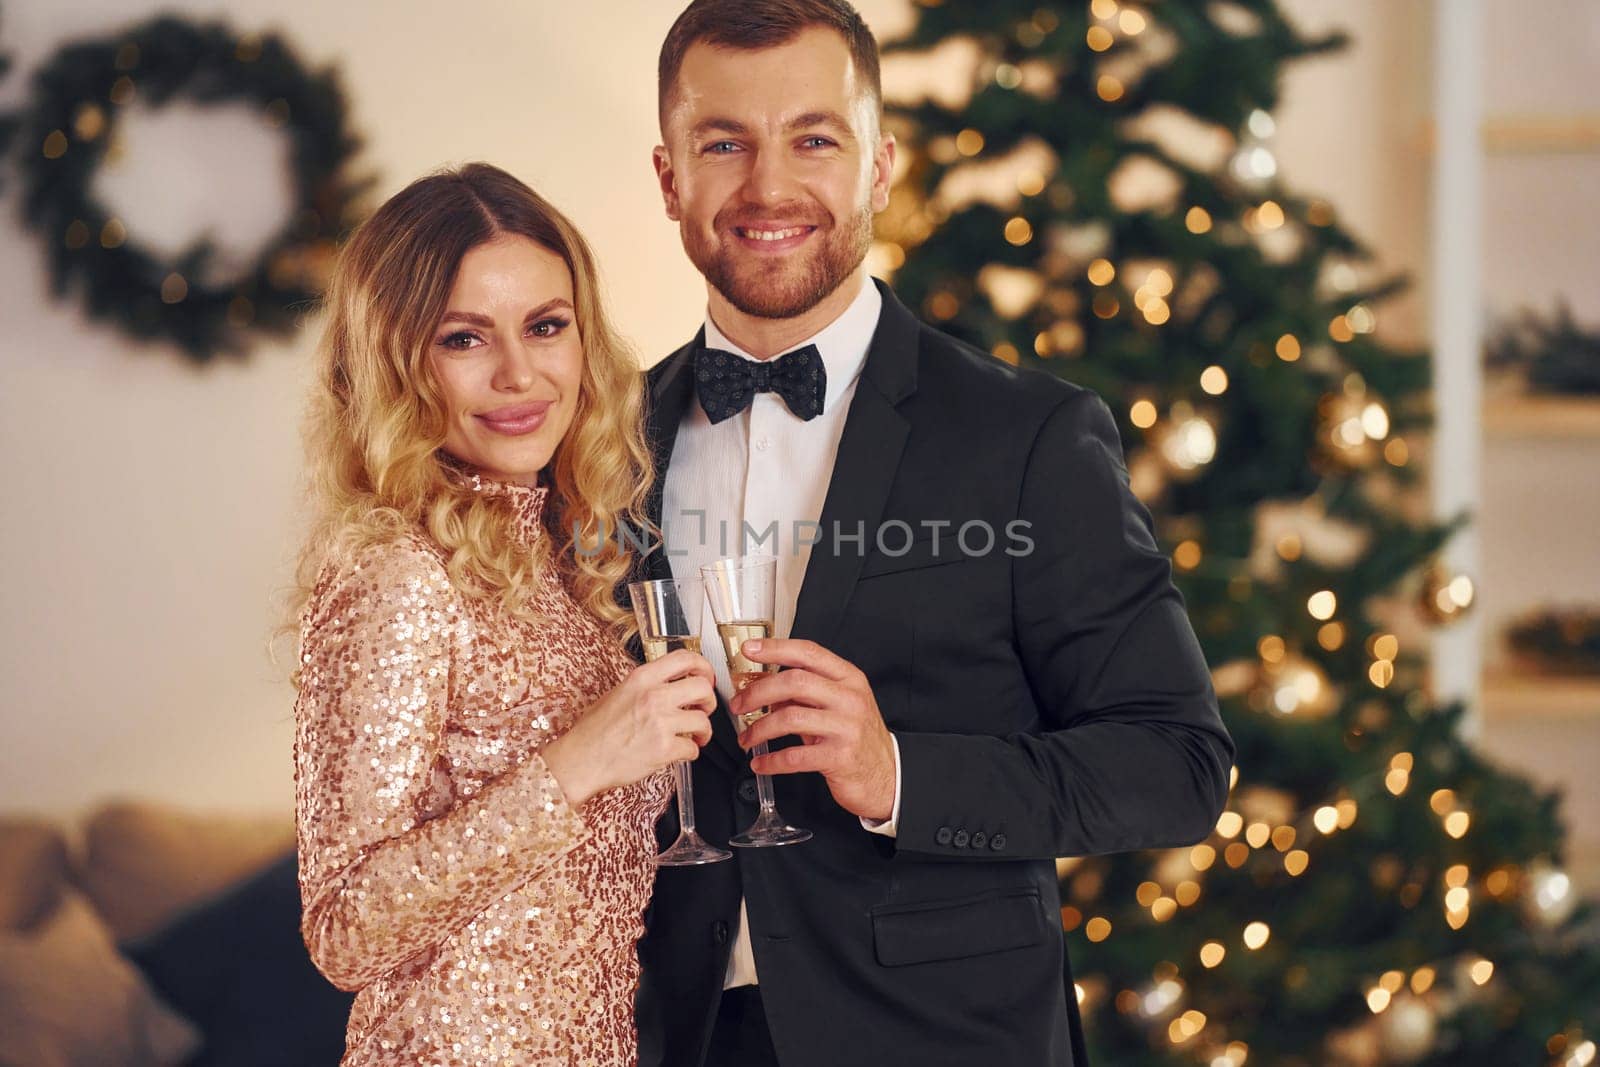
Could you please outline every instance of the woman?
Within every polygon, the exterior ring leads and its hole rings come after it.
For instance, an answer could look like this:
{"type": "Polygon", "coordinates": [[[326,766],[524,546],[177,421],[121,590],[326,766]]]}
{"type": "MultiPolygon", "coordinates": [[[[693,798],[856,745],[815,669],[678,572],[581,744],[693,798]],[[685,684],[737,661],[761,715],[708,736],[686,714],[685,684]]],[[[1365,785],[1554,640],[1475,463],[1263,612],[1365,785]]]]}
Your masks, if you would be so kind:
{"type": "Polygon", "coordinates": [[[502,170],[477,164],[418,180],[382,206],[343,248],[330,290],[309,434],[318,520],[302,561],[301,653],[296,721],[297,816],[304,936],[314,962],[337,987],[359,991],[348,1026],[346,1064],[622,1064],[636,1061],[633,999],[638,973],[635,949],[653,877],[654,823],[670,797],[670,762],[697,756],[714,702],[710,665],[686,651],[637,668],[622,646],[632,622],[614,595],[632,562],[624,552],[594,553],[592,546],[621,521],[636,521],[652,471],[640,430],[641,376],[601,310],[592,258],[582,238],[554,208],[502,170]]]}

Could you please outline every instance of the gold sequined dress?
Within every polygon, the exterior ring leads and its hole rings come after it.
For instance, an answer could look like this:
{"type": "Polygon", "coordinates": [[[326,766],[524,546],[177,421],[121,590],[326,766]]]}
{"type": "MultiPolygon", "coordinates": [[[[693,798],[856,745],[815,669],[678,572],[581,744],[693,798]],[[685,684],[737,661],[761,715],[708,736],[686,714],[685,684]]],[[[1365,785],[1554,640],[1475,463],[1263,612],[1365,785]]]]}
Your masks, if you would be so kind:
{"type": "MultiPolygon", "coordinates": [[[[538,753],[634,666],[630,656],[572,598],[549,567],[531,604],[542,621],[533,625],[452,589],[441,549],[419,531],[321,574],[302,618],[302,684],[296,707],[297,820],[304,937],[315,963],[336,986],[358,992],[349,1021],[344,1065],[627,1065],[638,1059],[633,1000],[639,972],[636,949],[654,876],[654,823],[671,796],[671,771],[593,797],[579,814],[569,806],[538,753]]],[[[484,483],[479,491],[510,495],[525,544],[539,537],[547,489],[484,483]]]]}

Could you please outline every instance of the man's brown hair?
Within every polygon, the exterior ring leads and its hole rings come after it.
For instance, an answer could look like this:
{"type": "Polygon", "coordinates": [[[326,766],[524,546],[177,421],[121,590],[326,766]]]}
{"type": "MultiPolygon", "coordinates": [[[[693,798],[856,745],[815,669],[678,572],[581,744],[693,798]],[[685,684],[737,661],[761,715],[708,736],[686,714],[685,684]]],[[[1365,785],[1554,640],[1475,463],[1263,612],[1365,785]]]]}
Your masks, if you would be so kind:
{"type": "Polygon", "coordinates": [[[869,28],[847,0],[693,0],[677,19],[663,42],[658,63],[658,109],[664,126],[666,104],[688,49],[699,41],[720,48],[755,50],[786,44],[803,31],[816,25],[833,29],[843,37],[851,53],[854,66],[867,85],[875,103],[882,103],[882,93],[878,45],[869,28]]]}

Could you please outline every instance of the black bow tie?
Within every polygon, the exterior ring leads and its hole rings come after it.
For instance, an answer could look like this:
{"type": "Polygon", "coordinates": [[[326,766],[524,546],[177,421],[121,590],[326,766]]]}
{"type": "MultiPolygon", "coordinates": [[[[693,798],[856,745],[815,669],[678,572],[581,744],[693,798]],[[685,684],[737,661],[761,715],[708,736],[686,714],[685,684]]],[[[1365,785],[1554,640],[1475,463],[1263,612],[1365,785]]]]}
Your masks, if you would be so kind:
{"type": "Polygon", "coordinates": [[[756,362],[722,350],[703,348],[696,354],[695,375],[700,403],[711,423],[716,424],[747,408],[757,392],[778,392],[792,413],[807,422],[822,412],[826,386],[826,372],[816,346],[806,345],[774,359],[756,362]]]}

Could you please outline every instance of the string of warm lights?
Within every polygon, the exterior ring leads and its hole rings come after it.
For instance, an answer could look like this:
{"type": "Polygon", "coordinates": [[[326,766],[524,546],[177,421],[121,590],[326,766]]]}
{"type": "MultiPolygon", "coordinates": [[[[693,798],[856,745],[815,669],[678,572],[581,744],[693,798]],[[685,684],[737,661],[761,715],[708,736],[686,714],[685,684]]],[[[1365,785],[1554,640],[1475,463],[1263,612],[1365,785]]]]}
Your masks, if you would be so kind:
{"type": "MultiPolygon", "coordinates": [[[[1249,821],[1231,806],[1217,821],[1215,835],[1229,842],[1220,856],[1228,868],[1240,869],[1269,845],[1281,855],[1283,871],[1297,879],[1310,868],[1312,842],[1355,826],[1363,794],[1369,802],[1380,796],[1375,779],[1366,779],[1275,827],[1264,820],[1249,821]]],[[[1481,988],[1490,982],[1496,970],[1493,961],[1469,951],[1416,964],[1408,969],[1390,969],[1371,979],[1361,993],[1372,1016],[1388,1011],[1404,988],[1418,998],[1432,991],[1440,973],[1453,967],[1463,982],[1481,988]]],[[[1182,909],[1196,905],[1203,894],[1202,879],[1220,857],[1215,844],[1198,844],[1184,854],[1196,877],[1179,882],[1169,895],[1162,883],[1149,879],[1138,886],[1135,899],[1157,925],[1169,921],[1182,909]]],[[[1178,965],[1166,960],[1156,969],[1151,986],[1143,990],[1124,989],[1115,998],[1118,1011],[1158,1021],[1170,1017],[1187,991],[1178,965]]],[[[1455,931],[1466,925],[1470,914],[1470,870],[1465,863],[1455,863],[1440,875],[1445,922],[1455,931]]],[[[1532,891],[1548,921],[1559,919],[1572,900],[1568,876],[1546,865],[1532,891]]],[[[1471,820],[1452,790],[1441,788],[1431,794],[1429,804],[1449,838],[1459,840],[1467,834],[1471,820]]],[[[1228,1042],[1221,1024],[1212,1024],[1210,1038],[1221,1050],[1201,1057],[1213,1066],[1243,1067],[1250,1048],[1242,1041],[1228,1042]]],[[[1382,782],[1383,791],[1396,798],[1406,795],[1415,761],[1412,752],[1397,752],[1390,758],[1382,782]]],[[[1166,1036],[1173,1046],[1183,1045],[1206,1032],[1207,1015],[1192,1008],[1169,1020],[1166,1036]]],[[[1481,882],[1489,897],[1504,901],[1514,894],[1520,872],[1505,865],[1489,873],[1481,882]]],[[[1196,957],[1206,971],[1220,967],[1227,958],[1226,940],[1212,936],[1201,944],[1196,957]]],[[[1272,939],[1270,924],[1252,919],[1238,934],[1246,951],[1259,951],[1272,939]]],[[[1112,921],[1097,915],[1085,923],[1085,936],[1095,943],[1111,937],[1112,921]]],[[[1414,882],[1402,886],[1401,902],[1409,909],[1418,903],[1425,886],[1414,882]]],[[[1070,932],[1082,921],[1082,912],[1070,905],[1063,908],[1063,925],[1070,932]]],[[[1229,786],[1236,791],[1240,777],[1235,767],[1229,786]]],[[[1081,1002],[1088,998],[1081,982],[1076,989],[1081,1002]]],[[[1582,1043],[1573,1043],[1573,1055],[1581,1057],[1582,1043]]]]}
{"type": "MultiPolygon", "coordinates": [[[[1221,856],[1229,868],[1243,868],[1252,852],[1271,844],[1283,857],[1283,869],[1293,878],[1305,873],[1310,864],[1309,847],[1295,847],[1298,841],[1310,846],[1312,828],[1324,837],[1355,825],[1361,796],[1377,797],[1376,780],[1361,781],[1329,802],[1306,809],[1299,816],[1275,827],[1260,819],[1247,824],[1243,815],[1231,808],[1217,821],[1216,834],[1229,842],[1221,856]]],[[[1200,899],[1200,881],[1184,880],[1170,896],[1158,881],[1141,882],[1135,899],[1160,924],[1200,899]]],[[[1452,930],[1462,929],[1470,914],[1469,868],[1464,864],[1452,864],[1442,875],[1445,918],[1452,930]]],[[[1142,1010],[1146,1015],[1164,1015],[1181,993],[1182,985],[1175,971],[1161,979],[1154,993],[1125,990],[1117,1005],[1124,1011],[1142,1010]]],[[[1442,788],[1431,793],[1429,803],[1447,836],[1459,840],[1467,834],[1471,819],[1453,790],[1442,788]]],[[[1563,873],[1546,868],[1534,892],[1547,921],[1559,921],[1561,904],[1570,900],[1570,883],[1563,873]]],[[[1373,1015],[1383,1014],[1406,979],[1404,971],[1390,970],[1371,982],[1364,997],[1373,1015]]],[[[1382,781],[1384,791],[1396,798],[1406,795],[1415,763],[1412,752],[1397,752],[1389,760],[1382,781]]],[[[1482,884],[1492,898],[1507,900],[1519,874],[1512,866],[1491,871],[1482,884]]],[[[1171,1022],[1169,1036],[1176,1045],[1191,1039],[1204,1027],[1203,1013],[1187,1013],[1171,1022]]],[[[1394,634],[1380,633],[1368,642],[1375,664],[1392,664],[1400,649],[1394,634]]],[[[1437,960],[1415,967],[1410,976],[1411,991],[1419,996],[1432,987],[1435,974],[1447,961],[1437,960]]],[[[1332,618],[1338,602],[1333,592],[1325,590],[1312,595],[1306,609],[1315,618],[1332,618]]],[[[1188,852],[1189,863],[1198,876],[1211,868],[1217,859],[1216,848],[1207,842],[1188,852]]],[[[1212,969],[1222,964],[1227,952],[1222,940],[1210,939],[1201,946],[1199,957],[1203,967],[1212,969]]],[[[1463,965],[1475,986],[1485,986],[1494,972],[1492,962],[1476,956],[1463,965]]],[[[1266,944],[1272,932],[1265,922],[1248,923],[1241,938],[1252,952],[1266,944]]],[[[1095,917],[1085,933],[1094,942],[1111,936],[1110,919],[1095,917]]],[[[1261,641],[1262,658],[1269,661],[1283,656],[1282,638],[1268,637],[1261,641]]],[[[1413,881],[1401,889],[1401,901],[1408,909],[1418,903],[1425,886],[1413,881]]],[[[1070,907],[1063,912],[1064,925],[1073,929],[1081,915],[1070,907]]],[[[1230,785],[1238,787],[1237,769],[1230,785]]],[[[1234,1044],[1235,1054],[1248,1047],[1234,1044]]],[[[1276,710],[1293,710],[1284,702],[1276,710]]]]}

